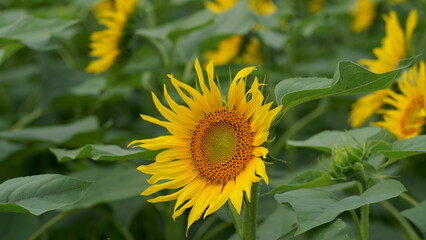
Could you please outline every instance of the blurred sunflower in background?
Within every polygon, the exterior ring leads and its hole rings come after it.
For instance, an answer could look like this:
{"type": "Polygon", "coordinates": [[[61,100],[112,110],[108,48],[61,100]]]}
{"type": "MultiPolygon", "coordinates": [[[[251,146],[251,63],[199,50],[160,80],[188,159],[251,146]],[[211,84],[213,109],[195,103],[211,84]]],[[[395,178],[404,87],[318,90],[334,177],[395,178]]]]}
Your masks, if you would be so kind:
{"type": "Polygon", "coordinates": [[[89,56],[93,57],[97,57],[97,59],[90,62],[86,69],[87,72],[99,74],[111,67],[121,52],[120,47],[125,27],[128,21],[128,17],[133,13],[137,0],[103,0],[95,5],[93,9],[95,16],[100,24],[105,26],[106,29],[92,33],[90,37],[90,49],[89,56]]]}
{"type": "MultiPolygon", "coordinates": [[[[262,16],[268,15],[274,13],[276,10],[276,6],[273,2],[272,0],[249,0],[248,5],[252,11],[262,16]]],[[[238,1],[239,0],[216,0],[212,1],[206,1],[205,6],[213,12],[216,13],[220,13],[229,9],[233,7],[238,1]]]]}
{"type": "Polygon", "coordinates": [[[422,60],[419,65],[411,67],[410,69],[402,74],[400,83],[398,81],[398,88],[401,92],[400,94],[391,90],[388,91],[388,95],[383,102],[390,105],[395,109],[383,109],[378,112],[384,115],[383,116],[384,120],[372,124],[374,125],[382,127],[390,131],[399,139],[403,139],[413,137],[419,135],[422,131],[425,122],[424,120],[426,116],[426,71],[425,64],[422,60]]]}
{"type": "Polygon", "coordinates": [[[140,115],[144,120],[164,127],[172,134],[151,139],[135,140],[128,145],[153,150],[164,149],[156,157],[156,162],[138,167],[140,171],[152,175],[148,181],[151,185],[141,195],[150,195],[165,189],[180,189],[168,195],[159,196],[148,201],[153,202],[160,202],[177,200],[174,209],[173,218],[180,216],[185,210],[192,207],[188,219],[187,229],[203,215],[205,217],[217,210],[229,200],[239,215],[241,211],[244,193],[250,200],[252,183],[263,180],[268,184],[268,180],[263,159],[269,151],[261,145],[267,140],[271,123],[280,110],[281,106],[271,109],[272,102],[264,104],[264,97],[259,88],[262,84],[255,78],[249,90],[245,91],[246,78],[256,67],[250,67],[244,68],[236,74],[229,87],[226,105],[223,101],[220,90],[214,81],[214,69],[212,61],[206,66],[208,88],[206,84],[198,58],[195,63],[195,67],[201,92],[176,79],[172,75],[168,75],[174,87],[187,106],[177,104],[170,96],[165,86],[164,97],[170,108],[166,108],[153,92],[153,98],[155,105],[159,111],[168,121],[162,121],[146,115],[140,115]]]}
{"type": "Polygon", "coordinates": [[[371,0],[356,0],[354,7],[352,9],[352,18],[353,16],[352,31],[355,32],[361,32],[365,30],[372,25],[373,22],[376,17],[376,10],[377,4],[371,0]]]}
{"type": "Polygon", "coordinates": [[[311,13],[316,13],[320,11],[322,9],[323,9],[325,2],[325,0],[311,0],[308,5],[308,8],[311,13]]]}
{"type": "Polygon", "coordinates": [[[221,66],[234,62],[240,64],[249,64],[254,65],[263,63],[262,62],[261,42],[257,38],[253,37],[248,37],[237,35],[225,39],[220,42],[215,50],[206,51],[203,55],[207,62],[214,61],[217,66],[221,66]]]}
{"type": "MultiPolygon", "coordinates": [[[[370,71],[377,73],[382,73],[390,71],[396,68],[400,59],[406,58],[409,54],[412,34],[417,24],[418,19],[416,10],[412,10],[409,14],[406,23],[405,32],[401,27],[396,12],[392,11],[388,15],[384,15],[386,36],[382,41],[382,46],[373,49],[373,54],[378,58],[374,60],[368,59],[362,59],[358,62],[368,67],[370,71]]],[[[353,128],[360,127],[365,121],[379,110],[382,106],[386,97],[389,92],[389,88],[371,93],[360,98],[352,105],[352,109],[350,115],[350,122],[353,128]]]]}

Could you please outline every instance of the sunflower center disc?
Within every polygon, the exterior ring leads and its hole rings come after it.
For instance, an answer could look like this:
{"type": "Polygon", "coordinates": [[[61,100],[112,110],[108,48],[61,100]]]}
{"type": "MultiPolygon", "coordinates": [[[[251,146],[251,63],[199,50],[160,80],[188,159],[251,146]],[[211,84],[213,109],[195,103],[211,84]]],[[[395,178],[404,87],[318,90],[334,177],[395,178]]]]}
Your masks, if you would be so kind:
{"type": "Polygon", "coordinates": [[[200,177],[214,184],[223,184],[236,177],[244,169],[252,157],[252,152],[253,134],[250,129],[249,123],[236,111],[224,108],[207,115],[200,122],[197,126],[193,134],[191,144],[191,152],[193,163],[200,177]]]}

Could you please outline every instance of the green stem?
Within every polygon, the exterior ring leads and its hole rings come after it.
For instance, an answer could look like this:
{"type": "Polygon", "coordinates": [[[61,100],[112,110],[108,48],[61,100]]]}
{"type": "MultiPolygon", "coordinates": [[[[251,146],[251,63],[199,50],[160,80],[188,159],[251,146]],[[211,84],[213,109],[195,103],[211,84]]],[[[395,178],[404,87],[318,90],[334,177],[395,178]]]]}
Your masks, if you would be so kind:
{"type": "Polygon", "coordinates": [[[62,212],[58,214],[45,223],[39,228],[38,227],[37,231],[32,234],[29,238],[29,240],[34,240],[36,239],[48,229],[56,223],[62,219],[66,216],[73,212],[74,211],[69,211],[65,212],[62,212]]]}
{"type": "Polygon", "coordinates": [[[350,213],[352,217],[356,230],[358,238],[360,238],[361,240],[362,233],[359,220],[357,215],[355,211],[354,210],[350,210],[350,213]]]}
{"type": "Polygon", "coordinates": [[[419,202],[406,193],[401,193],[399,197],[400,197],[413,206],[414,206],[414,207],[419,205],[419,202]]]}
{"type": "Polygon", "coordinates": [[[208,240],[215,236],[217,234],[221,232],[225,229],[229,227],[232,224],[228,222],[223,222],[215,227],[203,236],[203,240],[208,240]]]}
{"type": "Polygon", "coordinates": [[[364,240],[368,240],[369,230],[369,215],[370,205],[365,205],[361,207],[361,234],[362,234],[360,239],[364,240]]]}
{"type": "Polygon", "coordinates": [[[202,238],[205,234],[211,227],[218,217],[216,216],[218,215],[213,215],[208,218],[207,219],[200,227],[194,235],[192,239],[195,240],[201,240],[202,238]]]}
{"type": "Polygon", "coordinates": [[[125,240],[134,240],[134,238],[128,229],[116,220],[116,219],[111,213],[107,211],[102,208],[97,208],[98,211],[104,215],[107,219],[113,223],[116,228],[122,235],[125,240]]]}
{"type": "Polygon", "coordinates": [[[243,237],[243,226],[240,217],[236,211],[234,207],[230,201],[228,201],[228,209],[231,214],[231,216],[233,220],[236,232],[239,236],[241,240],[243,237]]]}
{"type": "Polygon", "coordinates": [[[412,227],[411,225],[400,213],[393,205],[386,201],[381,202],[381,203],[395,218],[396,219],[408,238],[408,239],[413,240],[421,240],[421,238],[420,238],[412,227]]]}
{"type": "Polygon", "coordinates": [[[250,202],[247,202],[246,208],[244,212],[243,223],[243,240],[254,240],[256,239],[257,217],[257,210],[259,194],[260,183],[258,181],[257,183],[253,183],[251,193],[251,197],[250,202]]]}
{"type": "Polygon", "coordinates": [[[18,130],[23,128],[44,114],[44,111],[40,108],[36,108],[30,113],[26,115],[25,115],[14,124],[11,128],[14,130],[18,130]]]}

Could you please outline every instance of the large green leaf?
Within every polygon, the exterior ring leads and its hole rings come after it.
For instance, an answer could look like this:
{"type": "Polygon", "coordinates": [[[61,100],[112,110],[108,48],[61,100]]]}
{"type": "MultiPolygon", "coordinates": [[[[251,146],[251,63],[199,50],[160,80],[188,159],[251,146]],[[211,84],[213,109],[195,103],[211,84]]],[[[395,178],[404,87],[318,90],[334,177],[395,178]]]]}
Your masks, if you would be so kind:
{"type": "Polygon", "coordinates": [[[355,236],[354,232],[350,225],[338,218],[333,221],[329,223],[323,225],[316,228],[311,231],[300,234],[295,236],[295,230],[279,238],[281,240],[332,240],[353,240],[357,239],[355,236]]]}
{"type": "Polygon", "coordinates": [[[379,74],[373,73],[355,63],[348,61],[342,61],[338,63],[337,71],[335,73],[333,79],[325,78],[293,78],[284,80],[276,85],[275,90],[277,101],[283,105],[283,112],[293,107],[305,102],[316,99],[331,96],[338,96],[353,95],[370,92],[386,88],[391,84],[398,75],[401,69],[411,66],[414,61],[417,57],[413,57],[413,58],[401,60],[399,66],[395,70],[385,73],[379,74]]]}
{"type": "Polygon", "coordinates": [[[0,39],[2,38],[20,41],[23,44],[31,48],[38,50],[47,50],[58,47],[58,44],[54,44],[51,40],[52,36],[77,23],[77,21],[72,21],[56,19],[41,19],[20,13],[11,12],[0,15],[0,39]]]}
{"type": "Polygon", "coordinates": [[[89,117],[70,124],[58,125],[53,125],[38,127],[30,127],[24,128],[20,130],[14,131],[12,130],[0,131],[0,136],[7,139],[17,141],[45,141],[55,143],[62,143],[70,139],[74,136],[81,133],[97,130],[99,126],[98,120],[94,117],[89,117]]]}
{"type": "Polygon", "coordinates": [[[289,203],[296,212],[298,220],[298,229],[296,235],[307,231],[313,228],[332,221],[341,213],[350,210],[356,209],[362,206],[383,201],[398,196],[407,189],[398,181],[394,180],[384,180],[367,189],[365,192],[358,196],[350,196],[339,200],[333,193],[327,191],[316,189],[301,189],[287,192],[275,195],[276,200],[281,203],[289,203]]]}
{"type": "MultiPolygon", "coordinates": [[[[144,189],[148,187],[147,178],[148,180],[149,175],[143,173],[133,168],[126,167],[119,165],[111,167],[93,168],[84,171],[76,172],[69,175],[75,178],[80,179],[83,181],[90,181],[94,183],[89,188],[87,192],[79,201],[72,205],[63,208],[62,210],[66,210],[78,208],[84,208],[92,206],[99,203],[105,203],[112,202],[138,196],[144,189]]],[[[145,201],[142,198],[141,201],[145,201]]]]}
{"type": "Polygon", "coordinates": [[[364,128],[360,128],[347,131],[343,131],[329,130],[321,132],[303,141],[290,140],[286,141],[289,146],[300,147],[312,148],[318,150],[326,152],[330,152],[334,145],[342,146],[348,144],[356,147],[359,143],[362,147],[367,141],[376,140],[384,140],[389,139],[389,141],[393,141],[394,139],[393,135],[381,128],[377,127],[366,127],[364,128]]]}
{"type": "Polygon", "coordinates": [[[14,143],[13,143],[6,141],[1,141],[0,139],[0,163],[3,159],[4,161],[8,156],[17,151],[21,149],[22,147],[22,145],[14,143]]]}
{"type": "Polygon", "coordinates": [[[334,182],[330,173],[311,169],[313,170],[308,170],[303,172],[294,178],[287,184],[282,185],[277,187],[270,192],[271,193],[273,194],[282,192],[290,190],[305,188],[313,188],[317,187],[330,185],[336,183],[335,180],[334,182]]]}
{"type": "Polygon", "coordinates": [[[405,158],[412,156],[426,153],[426,135],[420,135],[422,136],[417,136],[412,138],[395,141],[392,145],[392,146],[391,150],[383,150],[379,152],[383,154],[389,158],[389,162],[386,164],[389,164],[399,160],[405,158]]]}
{"type": "Polygon", "coordinates": [[[296,228],[296,215],[294,211],[290,207],[286,206],[278,206],[276,210],[259,225],[257,232],[258,238],[256,239],[263,240],[278,239],[282,236],[289,233],[296,228]]]}
{"type": "Polygon", "coordinates": [[[0,184],[0,212],[17,212],[30,213],[35,215],[39,215],[48,211],[55,210],[74,203],[80,199],[86,193],[87,189],[90,185],[90,182],[80,180],[57,174],[46,174],[42,175],[39,175],[15,178],[6,181],[0,184]]]}
{"type": "Polygon", "coordinates": [[[72,150],[53,148],[50,149],[54,154],[57,158],[59,162],[63,162],[81,158],[91,158],[94,160],[116,161],[119,160],[131,160],[135,159],[148,160],[154,160],[157,153],[157,151],[141,150],[143,151],[137,150],[124,149],[114,145],[94,145],[90,144],[85,146],[78,149],[72,150]]]}
{"type": "Polygon", "coordinates": [[[422,202],[422,203],[415,207],[402,211],[401,214],[407,218],[417,226],[425,236],[426,234],[426,201],[422,202]]]}

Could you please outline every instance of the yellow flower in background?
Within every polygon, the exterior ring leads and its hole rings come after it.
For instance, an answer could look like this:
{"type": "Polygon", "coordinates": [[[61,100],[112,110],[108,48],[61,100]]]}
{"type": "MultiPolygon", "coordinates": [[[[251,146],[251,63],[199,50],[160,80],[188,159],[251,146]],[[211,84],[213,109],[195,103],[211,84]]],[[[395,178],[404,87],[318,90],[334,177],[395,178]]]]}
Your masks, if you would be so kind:
{"type": "Polygon", "coordinates": [[[261,44],[259,40],[253,37],[249,39],[247,43],[244,43],[244,36],[238,35],[223,40],[219,43],[217,48],[214,50],[206,51],[203,55],[207,62],[212,61],[218,66],[225,65],[234,62],[241,64],[258,64],[262,63],[261,44]]]}
{"type": "Polygon", "coordinates": [[[92,33],[90,37],[91,42],[90,45],[91,50],[88,54],[92,57],[97,57],[98,59],[91,61],[85,71],[98,74],[107,70],[115,61],[120,52],[120,45],[122,38],[125,25],[126,25],[128,16],[132,13],[136,4],[136,0],[103,0],[94,7],[94,12],[100,24],[104,25],[107,29],[92,33]]]}
{"type": "Polygon", "coordinates": [[[262,16],[265,16],[274,13],[276,10],[276,6],[273,2],[272,0],[249,0],[249,6],[253,11],[262,16]]]}
{"type": "Polygon", "coordinates": [[[385,89],[383,90],[379,90],[372,93],[366,95],[360,98],[352,105],[352,109],[350,113],[350,122],[352,127],[355,128],[360,127],[368,118],[374,114],[383,106],[384,100],[388,94],[389,89],[385,89]]]}
{"type": "Polygon", "coordinates": [[[243,36],[237,35],[223,40],[219,43],[217,49],[215,50],[208,51],[204,53],[204,57],[208,62],[210,61],[214,61],[217,66],[219,66],[227,64],[233,61],[238,55],[241,50],[241,48],[243,44],[243,36]]]}
{"type": "Polygon", "coordinates": [[[236,60],[237,63],[244,64],[261,64],[262,62],[261,45],[260,41],[256,38],[252,37],[248,41],[241,56],[237,59],[236,60]]]}
{"type": "Polygon", "coordinates": [[[406,23],[405,32],[401,27],[396,12],[392,11],[388,15],[384,15],[386,36],[382,41],[382,46],[377,48],[373,48],[373,54],[378,58],[375,60],[366,59],[362,59],[358,62],[363,65],[368,66],[371,71],[377,73],[382,73],[390,71],[397,67],[399,60],[407,57],[410,47],[412,34],[417,24],[418,20],[417,11],[412,9],[409,14],[406,23]]]}
{"type": "Polygon", "coordinates": [[[352,10],[353,21],[352,26],[352,31],[356,32],[360,32],[365,30],[366,29],[370,26],[371,26],[376,16],[376,3],[375,3],[371,0],[356,0],[355,5],[352,10]]]}
{"type": "Polygon", "coordinates": [[[392,4],[397,4],[402,3],[407,1],[405,0],[390,0],[389,2],[392,4]]]}
{"type": "Polygon", "coordinates": [[[311,0],[309,3],[308,7],[310,12],[312,13],[316,13],[320,11],[323,7],[325,2],[325,0],[311,0]]]}
{"type": "Polygon", "coordinates": [[[165,107],[153,92],[153,99],[157,108],[167,121],[163,121],[146,115],[140,115],[144,120],[162,126],[169,131],[171,135],[161,136],[153,139],[135,140],[128,145],[140,147],[151,150],[164,150],[157,155],[154,163],[137,167],[140,171],[152,175],[148,181],[151,185],[141,195],[150,195],[164,189],[178,189],[173,193],[148,200],[152,203],[176,200],[173,218],[180,216],[185,210],[192,207],[189,214],[187,229],[202,216],[205,217],[214,212],[229,200],[240,215],[243,199],[244,191],[250,200],[252,183],[263,180],[268,184],[268,178],[263,159],[269,151],[261,146],[268,138],[270,125],[273,119],[280,110],[281,106],[271,109],[272,102],[263,105],[264,97],[259,89],[260,85],[256,77],[248,92],[245,88],[245,78],[256,68],[252,67],[245,68],[238,72],[229,86],[226,105],[224,104],[220,91],[214,80],[214,69],[212,61],[206,67],[208,87],[197,58],[195,62],[195,67],[198,79],[199,91],[176,79],[172,75],[168,75],[175,89],[186,105],[179,105],[170,96],[165,86],[164,96],[170,108],[165,107]]]}
{"type": "MultiPolygon", "coordinates": [[[[266,15],[272,14],[276,11],[276,7],[272,0],[249,0],[248,4],[251,9],[256,13],[263,16],[266,15]]],[[[206,1],[205,6],[213,12],[218,14],[230,9],[231,8],[239,1],[237,0],[216,0],[212,1],[206,1]]]]}
{"type": "Polygon", "coordinates": [[[209,1],[205,2],[205,6],[209,9],[214,13],[219,14],[217,13],[221,13],[231,8],[236,4],[238,0],[217,0],[213,1],[209,1]]]}
{"type": "MultiPolygon", "coordinates": [[[[370,71],[377,73],[382,73],[391,71],[397,67],[399,60],[407,57],[410,45],[412,34],[417,24],[417,10],[412,10],[409,14],[406,23],[405,34],[399,23],[397,14],[393,11],[388,15],[384,15],[386,36],[382,41],[382,46],[372,50],[377,59],[373,60],[367,59],[362,59],[358,62],[368,67],[370,71]]],[[[379,90],[378,92],[374,92],[358,99],[352,106],[350,121],[353,128],[359,127],[369,118],[380,109],[386,96],[388,91],[384,90],[379,90]]]]}
{"type": "Polygon", "coordinates": [[[106,17],[111,12],[115,11],[114,0],[103,0],[94,5],[93,10],[93,12],[96,18],[99,19],[106,17]]]}
{"type": "Polygon", "coordinates": [[[425,64],[422,60],[418,66],[411,67],[408,71],[404,72],[398,85],[401,92],[401,95],[393,91],[390,91],[388,96],[385,100],[386,103],[394,107],[396,109],[383,109],[379,112],[383,114],[384,120],[372,124],[374,125],[382,127],[390,131],[399,139],[403,139],[413,137],[419,135],[421,132],[425,122],[426,112],[426,71],[425,64]]]}

